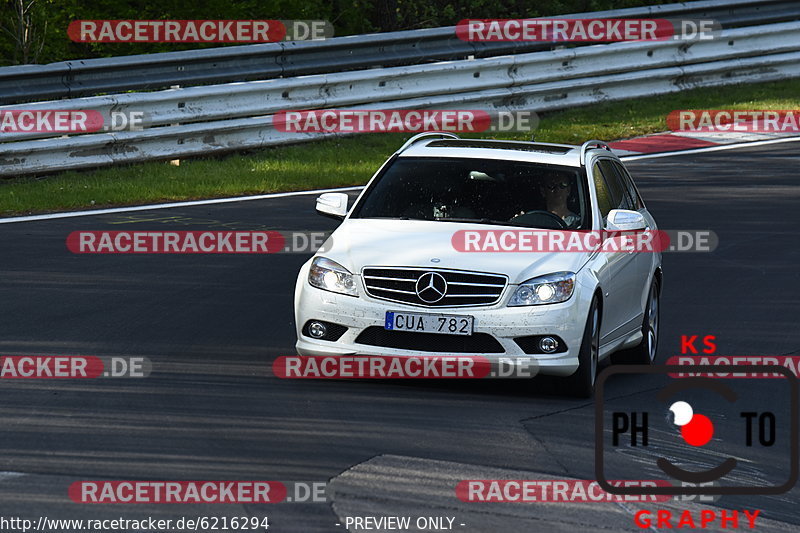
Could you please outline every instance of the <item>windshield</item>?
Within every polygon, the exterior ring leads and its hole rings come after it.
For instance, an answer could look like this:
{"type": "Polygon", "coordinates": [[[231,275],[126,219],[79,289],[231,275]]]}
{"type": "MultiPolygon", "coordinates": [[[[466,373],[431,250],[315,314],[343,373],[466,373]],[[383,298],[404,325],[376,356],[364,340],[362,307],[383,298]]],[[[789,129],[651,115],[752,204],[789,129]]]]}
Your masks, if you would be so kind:
{"type": "Polygon", "coordinates": [[[368,189],[352,214],[352,218],[390,218],[511,225],[525,227],[549,229],[587,229],[591,224],[587,207],[585,187],[581,169],[573,167],[488,159],[452,158],[396,158],[368,189]]]}

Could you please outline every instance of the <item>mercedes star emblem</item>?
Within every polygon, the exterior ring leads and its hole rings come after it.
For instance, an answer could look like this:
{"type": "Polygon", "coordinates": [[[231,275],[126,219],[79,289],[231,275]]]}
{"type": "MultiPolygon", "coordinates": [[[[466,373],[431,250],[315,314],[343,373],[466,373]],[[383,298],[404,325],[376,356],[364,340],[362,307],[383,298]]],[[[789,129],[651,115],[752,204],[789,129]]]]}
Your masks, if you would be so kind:
{"type": "Polygon", "coordinates": [[[420,276],[416,283],[416,295],[424,302],[430,304],[438,302],[443,299],[447,291],[447,283],[445,279],[442,275],[435,272],[427,272],[420,276]]]}

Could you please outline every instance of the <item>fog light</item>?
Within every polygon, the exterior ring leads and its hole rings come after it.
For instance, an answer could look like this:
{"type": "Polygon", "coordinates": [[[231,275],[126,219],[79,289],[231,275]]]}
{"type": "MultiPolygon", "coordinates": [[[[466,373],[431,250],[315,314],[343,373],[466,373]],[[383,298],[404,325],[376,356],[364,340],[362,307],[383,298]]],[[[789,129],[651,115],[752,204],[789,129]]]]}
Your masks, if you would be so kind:
{"type": "Polygon", "coordinates": [[[551,353],[555,352],[558,347],[558,342],[554,338],[547,336],[549,337],[543,337],[539,342],[539,346],[543,353],[551,353]]]}
{"type": "Polygon", "coordinates": [[[325,337],[326,333],[327,333],[327,329],[325,325],[316,321],[314,321],[309,324],[308,330],[310,335],[311,336],[318,339],[325,337]]]}

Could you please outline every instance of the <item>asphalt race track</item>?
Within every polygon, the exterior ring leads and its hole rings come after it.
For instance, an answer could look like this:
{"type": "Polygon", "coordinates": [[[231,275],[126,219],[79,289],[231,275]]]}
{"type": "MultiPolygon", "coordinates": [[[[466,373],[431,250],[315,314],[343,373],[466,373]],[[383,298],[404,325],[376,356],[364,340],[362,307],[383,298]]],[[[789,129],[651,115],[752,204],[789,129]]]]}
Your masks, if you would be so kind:
{"type": "MultiPolygon", "coordinates": [[[[454,498],[453,485],[462,478],[594,478],[594,403],[562,398],[551,381],[369,382],[276,379],[270,365],[277,356],[294,354],[293,293],[296,272],[309,254],[237,255],[74,255],[65,246],[66,235],[75,230],[194,230],[211,229],[332,230],[336,222],[314,214],[314,195],[0,225],[0,354],[143,356],[153,361],[153,374],[145,379],[49,380],[1,380],[0,390],[0,516],[83,518],[269,515],[272,532],[344,532],[343,518],[354,515],[453,516],[456,531],[580,531],[596,528],[637,531],[630,506],[608,503],[565,506],[463,503],[454,498]],[[271,505],[79,505],[66,495],[71,483],[84,480],[210,480],[328,481],[328,503],[287,502],[271,505]]],[[[640,160],[627,163],[661,229],[712,229],[720,239],[714,253],[670,253],[665,255],[659,362],[679,353],[680,335],[716,335],[719,355],[800,355],[800,274],[797,230],[800,226],[800,142],[640,160]]],[[[716,504],[729,509],[761,508],[765,531],[791,530],[800,525],[800,488],[777,496],[724,497],[716,504]]],[[[618,380],[607,393],[616,407],[648,403],[668,378],[656,376],[618,380]]],[[[785,395],[760,387],[750,399],[755,406],[786,410],[785,395]]],[[[765,456],[765,463],[781,464],[782,458],[765,456]]]]}

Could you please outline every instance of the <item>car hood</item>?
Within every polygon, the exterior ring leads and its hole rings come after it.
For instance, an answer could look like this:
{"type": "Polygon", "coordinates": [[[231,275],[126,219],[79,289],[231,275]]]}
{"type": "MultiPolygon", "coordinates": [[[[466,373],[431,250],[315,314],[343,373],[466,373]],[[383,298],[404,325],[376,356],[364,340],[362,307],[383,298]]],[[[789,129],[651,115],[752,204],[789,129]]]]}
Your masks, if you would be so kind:
{"type": "Polygon", "coordinates": [[[505,274],[513,285],[537,276],[560,271],[578,272],[590,257],[589,252],[563,252],[559,253],[541,252],[524,253],[506,252],[460,252],[454,249],[451,240],[457,230],[520,229],[509,226],[492,226],[483,224],[389,219],[347,219],[332,235],[324,251],[317,254],[335,261],[354,273],[359,274],[364,266],[407,266],[466,270],[505,274]]]}

